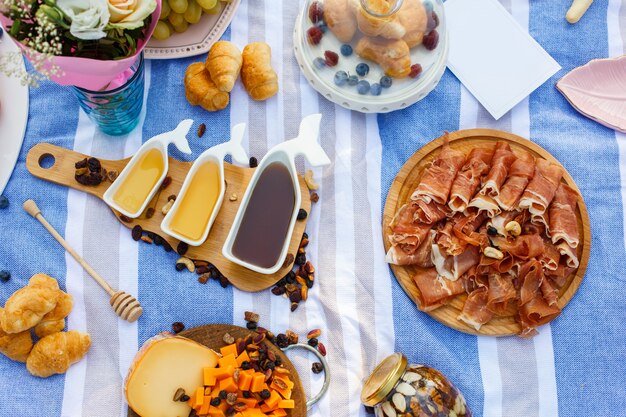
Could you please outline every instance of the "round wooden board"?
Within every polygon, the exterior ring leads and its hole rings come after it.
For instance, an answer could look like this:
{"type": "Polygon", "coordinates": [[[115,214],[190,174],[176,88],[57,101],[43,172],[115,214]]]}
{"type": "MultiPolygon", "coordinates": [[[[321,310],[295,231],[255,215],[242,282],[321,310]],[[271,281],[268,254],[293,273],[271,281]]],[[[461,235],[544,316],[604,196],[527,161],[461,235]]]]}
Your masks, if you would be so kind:
{"type": "MultiPolygon", "coordinates": [[[[292,270],[294,261],[281,267],[276,273],[269,275],[261,274],[231,262],[222,255],[222,248],[254,169],[238,167],[225,162],[224,167],[226,187],[224,201],[207,239],[201,246],[190,246],[185,256],[192,259],[210,262],[238,289],[251,292],[260,291],[270,287],[292,270]],[[234,193],[240,197],[235,201],[230,201],[228,197],[234,193]]],[[[86,186],[79,183],[74,179],[75,163],[89,156],[47,143],[39,143],[31,148],[28,153],[26,163],[28,171],[36,177],[88,193],[101,199],[112,182],[104,181],[97,186],[86,186]],[[43,168],[39,162],[45,157],[54,157],[54,164],[48,168],[43,168]]],[[[160,209],[167,203],[169,195],[177,195],[192,163],[179,161],[169,156],[169,175],[173,182],[162,192],[157,194],[147,207],[155,207],[155,214],[151,219],[146,218],[145,213],[129,222],[125,222],[120,219],[120,213],[113,211],[122,224],[129,228],[139,225],[145,230],[159,235],[176,250],[179,241],[161,231],[160,225],[164,217],[160,209]]],[[[296,222],[288,251],[295,258],[307,223],[307,219],[296,222]]],[[[303,177],[299,175],[299,183],[301,190],[301,208],[309,213],[311,208],[310,194],[303,177]]],[[[101,165],[106,169],[121,172],[131,158],[116,161],[100,159],[101,165]]],[[[164,248],[154,248],[159,251],[164,248]]]]}
{"type": "MultiPolygon", "coordinates": [[[[398,209],[408,201],[419,182],[426,166],[439,154],[443,141],[443,135],[427,144],[409,158],[395,178],[390,188],[385,205],[383,220],[383,236],[385,251],[389,250],[390,245],[388,237],[391,231],[389,225],[398,209]]],[[[462,150],[467,154],[475,146],[494,147],[497,140],[509,142],[513,151],[527,151],[534,155],[545,159],[563,168],[563,181],[580,193],[579,189],[571,176],[555,157],[536,144],[522,137],[506,132],[490,129],[467,129],[448,134],[451,148],[462,150]]],[[[479,335],[502,336],[517,334],[522,330],[514,318],[514,309],[509,310],[509,315],[502,317],[495,317],[478,331],[456,318],[462,309],[467,295],[461,294],[448,304],[427,313],[443,324],[462,332],[479,335]]],[[[558,304],[561,309],[569,302],[582,282],[589,258],[591,237],[588,213],[581,194],[577,210],[577,216],[581,243],[577,249],[580,264],[578,270],[570,278],[560,291],[558,304]]],[[[412,277],[424,270],[418,267],[390,265],[396,278],[404,290],[416,304],[419,291],[412,277]]]]}
{"type": "MultiPolygon", "coordinates": [[[[225,324],[208,324],[186,330],[178,334],[179,335],[195,341],[212,349],[219,353],[219,349],[226,345],[223,341],[224,334],[228,333],[235,338],[245,338],[252,332],[245,328],[237,326],[225,324]]],[[[292,391],[292,397],[295,403],[295,408],[287,411],[287,417],[307,417],[306,397],[304,390],[296,369],[283,351],[273,344],[266,341],[268,346],[282,361],[284,365],[290,372],[290,376],[295,385],[292,391]]],[[[132,410],[128,407],[128,417],[141,417],[132,410]]]]}

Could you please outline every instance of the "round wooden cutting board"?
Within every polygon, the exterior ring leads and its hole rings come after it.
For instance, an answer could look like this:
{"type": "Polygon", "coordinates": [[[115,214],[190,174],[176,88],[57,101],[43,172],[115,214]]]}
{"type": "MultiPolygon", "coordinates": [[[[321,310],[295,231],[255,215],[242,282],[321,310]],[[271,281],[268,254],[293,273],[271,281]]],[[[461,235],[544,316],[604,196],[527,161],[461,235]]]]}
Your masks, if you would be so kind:
{"type": "MultiPolygon", "coordinates": [[[[247,337],[252,331],[242,327],[226,324],[208,324],[183,331],[178,334],[208,347],[218,352],[220,348],[226,345],[223,341],[224,334],[228,333],[236,339],[247,337]]],[[[295,367],[281,349],[268,341],[266,341],[267,346],[281,359],[283,364],[290,372],[290,377],[295,384],[292,393],[292,398],[295,403],[295,408],[287,411],[287,417],[306,417],[307,413],[306,398],[303,387],[295,367]]],[[[135,413],[132,409],[128,408],[128,417],[142,417],[135,413]]]]}
{"type": "MultiPolygon", "coordinates": [[[[409,158],[395,178],[390,188],[385,205],[383,220],[383,236],[385,251],[389,250],[390,245],[388,237],[391,231],[389,226],[395,214],[408,200],[420,181],[423,171],[439,153],[443,142],[443,136],[430,142],[409,158]]],[[[475,147],[494,147],[497,141],[507,141],[514,152],[524,151],[529,152],[536,157],[543,158],[563,168],[564,175],[562,181],[581,193],[571,176],[556,158],[535,143],[514,134],[492,129],[468,129],[448,134],[451,148],[463,150],[466,155],[475,147]]],[[[515,307],[511,308],[508,315],[501,317],[495,317],[478,331],[457,319],[468,295],[462,293],[448,304],[427,313],[443,324],[460,331],[472,334],[499,336],[518,334],[522,329],[514,319],[515,307]]],[[[560,291],[558,304],[561,309],[569,302],[582,282],[589,258],[591,239],[589,219],[586,207],[581,195],[577,208],[577,216],[580,240],[577,252],[580,263],[578,270],[572,275],[560,291]]],[[[404,290],[416,304],[419,291],[412,277],[425,269],[413,266],[390,265],[394,275],[404,290]]]]}

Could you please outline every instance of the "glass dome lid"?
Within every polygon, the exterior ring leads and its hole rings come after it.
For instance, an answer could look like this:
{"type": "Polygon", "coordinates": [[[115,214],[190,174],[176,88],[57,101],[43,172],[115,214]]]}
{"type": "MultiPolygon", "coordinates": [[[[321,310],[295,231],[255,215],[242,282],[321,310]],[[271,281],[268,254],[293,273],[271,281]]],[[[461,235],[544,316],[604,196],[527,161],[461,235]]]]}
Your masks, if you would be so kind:
{"type": "Polygon", "coordinates": [[[442,0],[308,0],[297,20],[294,32],[294,51],[300,67],[311,86],[328,99],[344,107],[363,112],[387,112],[403,108],[425,97],[438,83],[445,69],[448,49],[448,44],[442,0]]]}

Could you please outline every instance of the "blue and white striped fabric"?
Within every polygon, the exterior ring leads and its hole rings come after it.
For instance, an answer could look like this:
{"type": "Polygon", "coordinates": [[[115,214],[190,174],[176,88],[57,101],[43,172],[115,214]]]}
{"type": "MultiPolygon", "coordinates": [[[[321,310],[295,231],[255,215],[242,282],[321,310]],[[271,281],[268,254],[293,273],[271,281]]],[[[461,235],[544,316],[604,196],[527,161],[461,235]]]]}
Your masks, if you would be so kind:
{"type": "MultiPolygon", "coordinates": [[[[1,416],[109,417],[127,415],[121,384],[137,348],[148,338],[180,320],[190,327],[207,323],[243,323],[243,310],[259,311],[266,327],[279,331],[290,328],[302,334],[312,328],[321,327],[334,377],[328,395],[308,413],[314,417],[361,417],[366,415],[358,399],[362,381],[382,358],[395,351],[403,351],[412,362],[433,365],[449,376],[463,391],[476,417],[626,416],[626,303],[626,137],[579,115],[553,87],[558,78],[591,59],[623,55],[626,47],[626,3],[622,0],[596,0],[578,25],[568,25],[563,18],[571,0],[500,0],[520,23],[564,68],[497,123],[448,71],[437,88],[424,100],[403,111],[378,116],[353,113],[332,104],[315,93],[301,76],[292,53],[292,25],[303,1],[243,1],[226,36],[242,48],[247,42],[263,40],[271,45],[281,88],[278,96],[264,103],[252,102],[239,84],[231,95],[230,109],[213,114],[188,106],[181,81],[187,65],[202,58],[146,62],[146,103],[140,127],[124,138],[109,138],[95,130],[68,89],[47,83],[31,91],[30,115],[25,143],[15,171],[5,191],[12,204],[0,213],[0,268],[12,271],[12,280],[0,286],[0,303],[38,271],[53,275],[76,299],[67,327],[90,332],[94,341],[89,355],[66,374],[45,379],[32,378],[23,366],[0,356],[1,416]],[[384,261],[381,233],[381,212],[392,178],[412,153],[443,132],[472,127],[497,127],[532,139],[557,157],[572,174],[582,192],[589,211],[593,238],[589,267],[581,287],[562,315],[532,339],[475,337],[451,330],[418,311],[396,282],[384,261]],[[316,283],[307,302],[290,315],[288,301],[267,291],[253,294],[219,287],[215,281],[200,286],[193,274],[174,272],[175,255],[149,245],[134,242],[103,203],[87,195],[35,179],[25,170],[25,154],[36,142],[45,141],[103,158],[117,159],[131,155],[147,137],[172,128],[185,117],[211,126],[204,137],[191,139],[192,157],[175,152],[173,157],[189,159],[227,138],[230,126],[243,121],[249,125],[246,143],[251,155],[261,158],[270,147],[296,135],[299,119],[316,111],[324,114],[321,141],[333,164],[313,171],[321,183],[320,202],[313,206],[308,229],[312,242],[307,253],[317,267],[316,283]],[[105,295],[70,256],[19,206],[28,198],[36,198],[46,217],[86,259],[114,285],[139,296],[146,312],[136,324],[117,321],[106,302],[105,295]]],[[[311,374],[307,357],[293,356],[308,392],[321,387],[321,376],[311,374]]]]}

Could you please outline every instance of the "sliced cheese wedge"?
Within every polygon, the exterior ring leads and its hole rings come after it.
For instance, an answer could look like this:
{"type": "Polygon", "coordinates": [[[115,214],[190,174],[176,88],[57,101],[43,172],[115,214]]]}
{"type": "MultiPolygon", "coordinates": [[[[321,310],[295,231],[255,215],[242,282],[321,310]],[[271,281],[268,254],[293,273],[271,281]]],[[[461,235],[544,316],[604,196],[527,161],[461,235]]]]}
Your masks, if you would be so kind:
{"type": "Polygon", "coordinates": [[[188,417],[191,408],[184,402],[178,402],[172,401],[177,388],[183,388],[190,397],[198,386],[203,386],[203,368],[217,367],[219,355],[211,349],[183,337],[164,334],[155,337],[147,341],[137,354],[129,370],[125,385],[126,398],[129,405],[134,411],[142,417],[188,417]]]}

